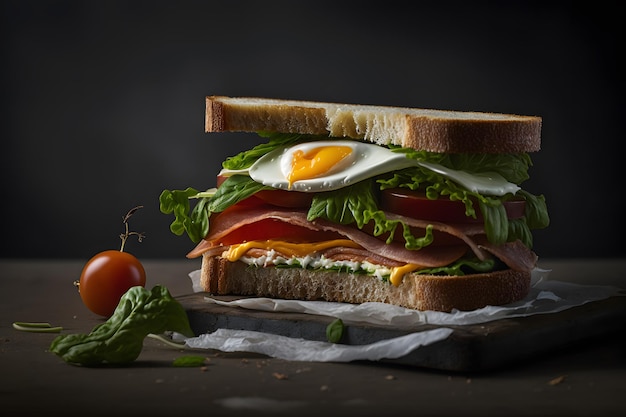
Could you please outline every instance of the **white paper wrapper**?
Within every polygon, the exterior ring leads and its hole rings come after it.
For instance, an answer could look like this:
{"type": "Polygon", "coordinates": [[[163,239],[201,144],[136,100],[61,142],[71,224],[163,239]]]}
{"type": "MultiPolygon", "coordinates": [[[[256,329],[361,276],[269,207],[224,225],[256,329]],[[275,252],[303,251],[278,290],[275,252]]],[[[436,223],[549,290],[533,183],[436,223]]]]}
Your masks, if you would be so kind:
{"type": "Polygon", "coordinates": [[[252,331],[221,329],[209,334],[205,334],[195,338],[186,339],[186,343],[189,347],[215,349],[226,352],[244,351],[264,354],[271,357],[287,360],[321,362],[346,362],[358,360],[368,360],[375,361],[385,358],[393,359],[402,357],[421,346],[427,345],[446,338],[452,333],[452,329],[446,328],[440,328],[432,330],[414,333],[365,345],[352,345],[336,344],[275,335],[252,331]]]}
{"type": "MultiPolygon", "coordinates": [[[[351,304],[315,301],[284,300],[265,298],[249,298],[226,302],[207,297],[206,302],[229,306],[264,311],[305,313],[340,318],[347,324],[365,323],[404,329],[410,329],[423,324],[433,324],[442,326],[479,324],[499,319],[553,313],[594,301],[625,294],[623,289],[610,286],[589,286],[546,280],[550,270],[536,269],[533,273],[531,292],[524,300],[503,306],[489,306],[472,311],[454,311],[450,313],[412,310],[383,303],[366,303],[355,305],[351,304]]],[[[255,352],[282,359],[306,361],[340,361],[392,359],[403,356],[420,347],[445,339],[452,333],[451,329],[443,327],[433,331],[417,332],[401,337],[361,346],[342,345],[291,338],[256,332],[220,329],[216,332],[185,340],[187,345],[194,348],[207,348],[230,352],[237,351],[255,352]]],[[[189,274],[195,291],[202,291],[198,284],[199,270],[189,274]]]]}

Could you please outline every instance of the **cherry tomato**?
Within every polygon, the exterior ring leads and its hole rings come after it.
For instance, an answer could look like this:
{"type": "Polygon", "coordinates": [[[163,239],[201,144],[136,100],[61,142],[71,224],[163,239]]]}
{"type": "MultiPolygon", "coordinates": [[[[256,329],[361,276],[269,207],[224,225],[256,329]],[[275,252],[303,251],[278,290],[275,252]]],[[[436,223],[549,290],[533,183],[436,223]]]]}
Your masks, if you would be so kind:
{"type": "Polygon", "coordinates": [[[97,314],[108,318],[112,315],[120,301],[121,296],[134,286],[145,286],[146,280],[146,274],[143,266],[137,258],[129,253],[117,250],[109,250],[98,253],[87,262],[82,271],[79,282],[79,292],[83,302],[88,309],[97,314]]]}
{"type": "MultiPolygon", "coordinates": [[[[422,220],[438,221],[449,223],[469,223],[482,222],[483,220],[478,204],[474,205],[476,212],[476,219],[465,215],[465,206],[463,202],[457,201],[452,201],[446,198],[431,200],[426,197],[424,193],[396,188],[382,191],[380,205],[383,210],[410,217],[422,220]]],[[[508,200],[503,203],[509,219],[520,218],[524,216],[525,204],[525,200],[508,200]]]]}

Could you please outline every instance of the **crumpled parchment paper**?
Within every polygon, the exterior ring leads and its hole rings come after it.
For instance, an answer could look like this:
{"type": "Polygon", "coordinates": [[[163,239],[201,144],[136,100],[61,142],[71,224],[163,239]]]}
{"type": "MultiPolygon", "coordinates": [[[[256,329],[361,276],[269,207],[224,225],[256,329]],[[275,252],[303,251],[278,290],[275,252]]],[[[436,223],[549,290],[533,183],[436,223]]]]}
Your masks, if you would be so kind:
{"type": "Polygon", "coordinates": [[[353,345],[337,344],[269,334],[254,331],[219,329],[215,332],[184,340],[188,347],[197,348],[215,349],[226,352],[244,351],[264,354],[271,357],[296,361],[325,362],[347,362],[357,360],[369,360],[374,361],[386,358],[394,359],[402,357],[419,347],[427,345],[446,338],[454,331],[449,328],[438,328],[433,330],[413,333],[399,337],[364,345],[353,345]]]}
{"type": "MultiPolygon", "coordinates": [[[[328,316],[342,319],[346,325],[360,323],[388,326],[403,329],[410,329],[422,324],[433,324],[443,326],[479,324],[499,319],[553,313],[577,306],[619,295],[626,295],[623,289],[611,286],[590,286],[547,280],[550,271],[538,268],[533,271],[531,291],[525,299],[503,306],[489,306],[472,311],[454,311],[449,313],[430,311],[418,311],[382,303],[351,304],[317,301],[284,300],[265,298],[248,298],[227,302],[205,297],[207,303],[264,311],[293,312],[328,316]]],[[[214,349],[226,352],[252,352],[287,360],[326,362],[345,362],[357,360],[374,360],[399,358],[419,348],[446,339],[454,331],[450,328],[442,327],[434,330],[415,332],[404,336],[381,341],[366,345],[344,345],[293,338],[251,331],[219,329],[215,332],[184,340],[187,346],[194,348],[214,349]]],[[[189,274],[195,292],[202,291],[198,284],[199,270],[189,274]]]]}

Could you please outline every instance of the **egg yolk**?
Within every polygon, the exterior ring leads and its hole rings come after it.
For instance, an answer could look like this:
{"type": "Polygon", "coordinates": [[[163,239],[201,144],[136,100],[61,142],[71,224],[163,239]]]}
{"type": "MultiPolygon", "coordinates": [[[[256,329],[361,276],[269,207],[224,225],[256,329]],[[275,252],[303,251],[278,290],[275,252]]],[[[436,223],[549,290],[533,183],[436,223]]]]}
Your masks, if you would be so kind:
{"type": "Polygon", "coordinates": [[[289,188],[296,181],[316,178],[328,172],[337,164],[352,152],[352,148],[347,146],[326,146],[313,149],[306,152],[302,150],[298,150],[293,153],[293,157],[291,163],[291,170],[287,178],[289,182],[289,188]]]}

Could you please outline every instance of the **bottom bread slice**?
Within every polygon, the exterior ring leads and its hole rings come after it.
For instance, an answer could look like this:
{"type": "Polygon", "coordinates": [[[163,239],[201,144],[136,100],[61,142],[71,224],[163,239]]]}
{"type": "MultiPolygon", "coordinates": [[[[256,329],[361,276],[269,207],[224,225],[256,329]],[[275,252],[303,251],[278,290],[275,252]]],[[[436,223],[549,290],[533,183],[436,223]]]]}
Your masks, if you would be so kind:
{"type": "Polygon", "coordinates": [[[201,285],[204,291],[216,295],[240,295],[303,300],[320,300],[351,303],[381,302],[419,310],[432,310],[448,312],[454,309],[463,310],[472,310],[489,305],[504,305],[524,298],[529,293],[531,276],[530,272],[507,270],[461,276],[444,276],[407,274],[400,285],[396,287],[390,283],[368,275],[343,272],[314,270],[298,268],[256,267],[239,261],[231,262],[224,258],[204,255],[202,260],[201,277],[201,285]]]}

